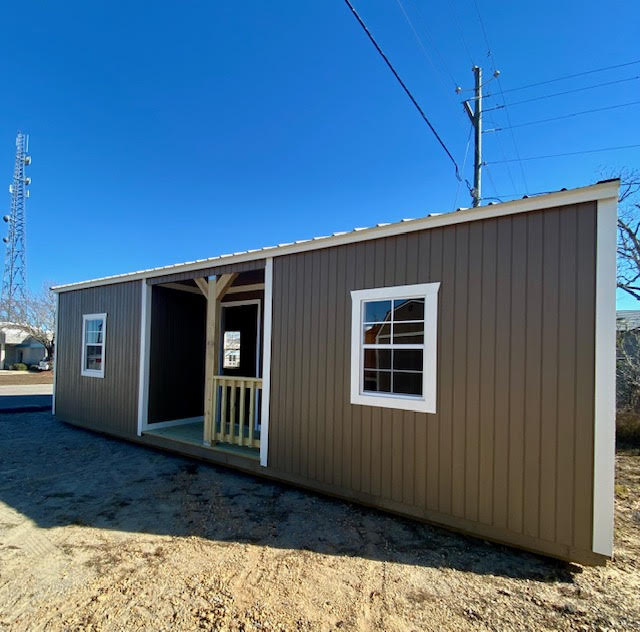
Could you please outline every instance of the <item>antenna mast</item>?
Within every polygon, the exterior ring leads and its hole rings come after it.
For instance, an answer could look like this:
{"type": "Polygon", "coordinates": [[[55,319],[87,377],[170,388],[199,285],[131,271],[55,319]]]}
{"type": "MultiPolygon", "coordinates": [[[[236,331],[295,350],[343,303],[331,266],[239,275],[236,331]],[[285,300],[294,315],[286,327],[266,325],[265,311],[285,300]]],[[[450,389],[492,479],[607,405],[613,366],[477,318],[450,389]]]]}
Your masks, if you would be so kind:
{"type": "Polygon", "coordinates": [[[26,234],[25,202],[29,195],[27,188],[32,179],[25,176],[25,167],[31,163],[31,158],[28,154],[28,135],[18,132],[16,139],[16,153],[13,180],[9,187],[10,197],[10,215],[3,215],[3,219],[8,225],[8,235],[2,239],[6,246],[1,298],[1,308],[4,318],[10,322],[23,322],[26,317],[26,234]]]}

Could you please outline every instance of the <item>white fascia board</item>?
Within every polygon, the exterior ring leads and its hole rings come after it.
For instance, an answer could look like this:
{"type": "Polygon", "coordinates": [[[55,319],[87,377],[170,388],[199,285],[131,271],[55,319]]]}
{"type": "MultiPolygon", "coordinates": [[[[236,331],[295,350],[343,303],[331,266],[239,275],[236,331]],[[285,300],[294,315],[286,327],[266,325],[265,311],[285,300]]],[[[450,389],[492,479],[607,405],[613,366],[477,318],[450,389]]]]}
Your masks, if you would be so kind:
{"type": "Polygon", "coordinates": [[[593,551],[609,557],[613,554],[614,520],[615,435],[616,383],[616,254],[617,232],[617,196],[598,201],[597,212],[596,259],[595,364],[594,426],[593,515],[593,551]]]}
{"type": "Polygon", "coordinates": [[[221,255],[216,257],[144,270],[75,283],[51,287],[54,292],[61,292],[150,278],[176,273],[193,272],[218,265],[228,265],[259,260],[386,237],[427,229],[545,209],[617,197],[619,186],[619,179],[585,187],[546,194],[534,197],[425,217],[341,233],[320,239],[311,239],[280,246],[272,246],[233,255],[221,255]]]}

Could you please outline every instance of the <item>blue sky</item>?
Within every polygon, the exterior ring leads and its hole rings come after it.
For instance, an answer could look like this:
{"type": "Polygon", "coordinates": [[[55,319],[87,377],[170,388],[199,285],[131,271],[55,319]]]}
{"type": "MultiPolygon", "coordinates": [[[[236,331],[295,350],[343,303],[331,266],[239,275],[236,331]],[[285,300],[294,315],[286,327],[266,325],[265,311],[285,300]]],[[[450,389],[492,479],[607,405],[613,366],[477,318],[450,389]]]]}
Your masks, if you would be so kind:
{"type": "MultiPolygon", "coordinates": [[[[236,251],[470,205],[468,194],[459,186],[450,163],[341,0],[150,3],[109,1],[4,3],[0,42],[0,65],[5,94],[0,104],[0,171],[10,183],[16,130],[30,133],[33,182],[28,207],[28,276],[34,291],[46,280],[62,283],[236,251]]],[[[426,50],[421,49],[396,0],[357,0],[353,2],[459,162],[463,162],[469,127],[454,86],[472,87],[472,61],[489,70],[495,61],[504,90],[565,75],[639,59],[637,32],[640,10],[638,2],[548,2],[526,3],[477,0],[494,57],[490,60],[472,0],[431,3],[421,0],[401,0],[426,50]]],[[[638,143],[640,138],[639,105],[513,130],[517,151],[510,131],[485,135],[485,160],[492,161],[638,143]]],[[[505,197],[584,185],[620,168],[640,166],[640,149],[491,165],[485,175],[485,195],[505,197]]],[[[508,108],[512,125],[640,99],[639,79],[508,108]]],[[[633,66],[506,94],[506,103],[639,75],[640,65],[633,66]]],[[[503,110],[487,113],[487,125],[509,125],[503,110]]],[[[464,174],[471,180],[471,151],[464,174]]],[[[633,308],[635,303],[625,300],[619,306],[633,308]]]]}

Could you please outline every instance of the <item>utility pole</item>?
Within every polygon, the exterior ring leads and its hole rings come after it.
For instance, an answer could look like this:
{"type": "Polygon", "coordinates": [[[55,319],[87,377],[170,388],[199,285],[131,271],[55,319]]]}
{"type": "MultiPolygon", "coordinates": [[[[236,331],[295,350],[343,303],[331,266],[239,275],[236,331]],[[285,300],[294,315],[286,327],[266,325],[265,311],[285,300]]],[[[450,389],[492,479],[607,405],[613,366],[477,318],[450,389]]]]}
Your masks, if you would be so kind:
{"type": "Polygon", "coordinates": [[[469,104],[469,101],[464,101],[464,107],[466,112],[469,117],[474,128],[475,151],[474,152],[474,180],[472,193],[473,207],[479,206],[482,198],[482,181],[481,177],[482,159],[482,70],[478,65],[472,68],[475,78],[475,84],[474,97],[475,105],[473,110],[469,104]]]}

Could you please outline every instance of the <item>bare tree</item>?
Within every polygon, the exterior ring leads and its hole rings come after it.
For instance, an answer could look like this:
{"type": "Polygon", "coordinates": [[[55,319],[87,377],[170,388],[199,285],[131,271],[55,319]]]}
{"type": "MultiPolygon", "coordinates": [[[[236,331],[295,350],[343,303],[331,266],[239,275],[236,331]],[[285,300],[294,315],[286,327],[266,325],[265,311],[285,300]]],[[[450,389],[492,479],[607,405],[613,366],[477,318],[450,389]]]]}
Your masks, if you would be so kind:
{"type": "MultiPolygon", "coordinates": [[[[621,181],[618,216],[617,271],[617,286],[639,301],[640,299],[640,172],[636,170],[626,169],[619,174],[621,181]]],[[[619,409],[636,412],[640,410],[640,330],[633,325],[626,328],[622,322],[623,327],[619,327],[617,334],[617,404],[619,409]]]]}
{"type": "MultiPolygon", "coordinates": [[[[45,281],[39,294],[29,293],[23,308],[23,316],[20,321],[4,322],[5,326],[11,329],[21,330],[35,341],[43,345],[46,351],[46,359],[52,359],[54,351],[55,320],[56,302],[55,295],[50,289],[51,283],[45,281]]],[[[0,313],[3,307],[0,306],[0,313]]]]}
{"type": "Polygon", "coordinates": [[[640,172],[636,170],[626,169],[620,173],[621,185],[619,200],[618,227],[618,242],[617,251],[618,257],[617,286],[638,300],[640,300],[640,194],[640,172]]]}
{"type": "Polygon", "coordinates": [[[50,288],[53,284],[49,282],[45,282],[40,293],[36,295],[29,295],[27,298],[26,311],[26,322],[19,324],[20,328],[31,336],[31,338],[40,343],[45,347],[47,360],[53,357],[55,345],[55,333],[56,299],[55,295],[50,288]]]}

